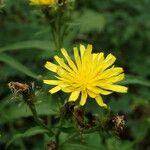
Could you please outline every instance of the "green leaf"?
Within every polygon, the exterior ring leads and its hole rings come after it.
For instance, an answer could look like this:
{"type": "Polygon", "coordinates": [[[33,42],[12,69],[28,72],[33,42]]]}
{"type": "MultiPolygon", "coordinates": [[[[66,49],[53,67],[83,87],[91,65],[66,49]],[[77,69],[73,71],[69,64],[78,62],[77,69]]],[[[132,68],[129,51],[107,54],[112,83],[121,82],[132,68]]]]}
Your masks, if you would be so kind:
{"type": "Polygon", "coordinates": [[[1,61],[7,64],[17,70],[33,78],[38,79],[42,77],[38,75],[28,68],[22,64],[12,57],[6,54],[0,54],[0,61],[1,61]]]}
{"type": "Polygon", "coordinates": [[[80,30],[82,33],[86,33],[94,31],[99,32],[104,28],[106,22],[105,20],[105,16],[104,18],[103,14],[99,13],[89,10],[85,10],[81,16],[82,17],[78,17],[78,21],[80,30]]]}
{"type": "Polygon", "coordinates": [[[73,127],[63,127],[62,126],[61,131],[67,133],[72,133],[74,131],[75,133],[76,129],[73,127]]]}
{"type": "MultiPolygon", "coordinates": [[[[81,138],[79,137],[76,139],[72,139],[72,141],[67,142],[62,145],[63,149],[64,150],[70,150],[68,149],[74,150],[78,149],[87,150],[103,150],[104,148],[104,144],[102,144],[101,138],[99,134],[97,133],[89,133],[91,134],[83,135],[82,134],[84,141],[81,142],[81,138]]],[[[69,137],[65,137],[67,141],[67,139],[69,137]]],[[[66,135],[61,134],[64,136],[66,135]]]]}
{"type": "MultiPolygon", "coordinates": [[[[1,123],[4,123],[14,121],[12,120],[26,117],[32,116],[32,114],[28,107],[24,105],[19,107],[20,106],[15,105],[17,106],[12,106],[11,108],[5,109],[5,112],[3,111],[4,112],[0,112],[1,123]]],[[[39,104],[41,105],[37,106],[37,113],[40,115],[56,115],[56,112],[50,109],[49,105],[45,104],[39,104]]]]}
{"type": "Polygon", "coordinates": [[[144,140],[144,139],[146,136],[149,130],[150,124],[147,119],[146,117],[145,119],[133,121],[128,122],[133,126],[131,126],[131,130],[133,135],[133,137],[135,137],[137,141],[141,141],[144,140]]]}
{"type": "Polygon", "coordinates": [[[131,75],[127,75],[125,80],[120,82],[121,84],[126,85],[132,84],[136,84],[144,86],[150,87],[150,81],[143,78],[142,78],[135,76],[131,75]]]}
{"type": "MultiPolygon", "coordinates": [[[[0,104],[0,106],[4,104],[4,106],[2,107],[0,107],[0,117],[1,118],[0,123],[1,124],[14,121],[16,119],[28,117],[33,115],[32,114],[30,110],[29,109],[26,104],[22,104],[22,106],[17,106],[19,105],[15,102],[13,102],[13,98],[11,101],[10,97],[4,98],[0,104]],[[3,101],[7,101],[7,104],[5,103],[3,101]],[[9,99],[9,104],[8,102],[9,99]]],[[[41,103],[37,104],[36,105],[37,112],[39,116],[42,115],[57,115],[58,113],[56,109],[57,109],[57,105],[55,101],[52,100],[50,96],[45,96],[47,95],[40,94],[40,97],[36,97],[38,103],[39,102],[41,103]],[[40,102],[41,101],[43,102],[40,102]]]]}
{"type": "Polygon", "coordinates": [[[10,99],[12,98],[12,95],[8,95],[0,101],[0,112],[3,111],[3,108],[7,107],[8,104],[10,99]]]}
{"type": "Polygon", "coordinates": [[[98,147],[93,147],[85,144],[77,143],[68,143],[65,145],[63,145],[62,149],[65,150],[75,150],[79,149],[86,150],[92,150],[90,149],[95,150],[100,150],[100,148],[98,147]]]}
{"type": "Polygon", "coordinates": [[[9,51],[15,50],[26,49],[33,49],[33,48],[41,50],[45,50],[45,51],[53,48],[54,46],[49,43],[51,42],[47,41],[34,40],[32,41],[24,41],[16,43],[13,44],[8,46],[0,47],[0,52],[9,51]]]}
{"type": "Polygon", "coordinates": [[[38,127],[34,127],[29,129],[23,133],[19,133],[13,136],[13,138],[7,143],[6,148],[7,149],[10,145],[12,143],[17,140],[21,138],[24,138],[32,136],[39,134],[47,133],[48,131],[47,130],[37,126],[38,127]]]}
{"type": "Polygon", "coordinates": [[[112,138],[107,138],[106,145],[107,146],[106,149],[111,150],[134,150],[133,145],[133,143],[129,141],[122,141],[114,137],[110,137],[112,138]]]}

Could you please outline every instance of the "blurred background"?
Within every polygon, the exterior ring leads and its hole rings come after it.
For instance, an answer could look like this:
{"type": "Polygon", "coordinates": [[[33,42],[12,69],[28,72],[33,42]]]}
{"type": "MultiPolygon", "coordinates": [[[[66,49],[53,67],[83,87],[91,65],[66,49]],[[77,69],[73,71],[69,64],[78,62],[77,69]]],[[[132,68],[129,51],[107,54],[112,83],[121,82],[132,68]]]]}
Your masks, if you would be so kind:
{"type": "MultiPolygon", "coordinates": [[[[69,23],[70,29],[64,40],[63,46],[71,53],[74,46],[79,46],[80,43],[85,44],[93,44],[94,48],[94,52],[98,52],[103,51],[107,54],[112,53],[117,57],[116,66],[121,66],[124,68],[126,75],[126,80],[121,83],[129,87],[129,90],[127,94],[113,94],[104,98],[111,108],[113,113],[125,115],[126,132],[118,137],[109,135],[105,132],[103,135],[95,134],[86,135],[85,140],[88,144],[88,145],[77,142],[70,143],[62,149],[66,149],[74,150],[79,149],[87,150],[91,149],[100,150],[150,150],[150,52],[149,48],[150,44],[150,0],[76,0],[74,12],[72,15],[72,21],[69,23]]],[[[25,133],[26,130],[36,125],[35,124],[30,112],[25,104],[11,94],[7,84],[11,81],[16,81],[30,83],[34,83],[34,88],[38,99],[36,104],[39,116],[40,114],[46,120],[46,116],[55,116],[57,121],[57,108],[56,104],[57,98],[57,94],[52,96],[46,91],[50,88],[44,85],[40,80],[41,76],[47,78],[51,75],[44,67],[46,60],[53,60],[53,56],[59,52],[55,48],[51,33],[50,26],[46,21],[39,7],[29,5],[29,0],[4,0],[4,3],[0,0],[0,86],[0,150],[4,149],[5,145],[13,138],[13,142],[8,149],[17,150],[41,150],[46,137],[40,134],[38,130],[30,134],[24,134],[19,138],[15,136],[18,133],[25,133]]],[[[104,110],[91,101],[87,107],[90,112],[101,115],[104,110]]]]}

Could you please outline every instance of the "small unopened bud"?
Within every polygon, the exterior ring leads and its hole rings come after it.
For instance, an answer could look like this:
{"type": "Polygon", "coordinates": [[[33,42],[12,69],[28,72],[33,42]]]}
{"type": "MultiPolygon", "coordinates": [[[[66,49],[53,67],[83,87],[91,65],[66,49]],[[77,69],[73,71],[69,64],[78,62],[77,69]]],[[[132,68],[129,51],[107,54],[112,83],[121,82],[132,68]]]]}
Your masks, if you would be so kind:
{"type": "Polygon", "coordinates": [[[93,126],[95,126],[96,122],[96,118],[95,117],[92,113],[88,112],[86,115],[86,116],[88,120],[88,125],[92,127],[93,126]]]}
{"type": "Polygon", "coordinates": [[[61,108],[61,113],[62,117],[66,118],[67,119],[71,117],[72,116],[75,104],[74,102],[68,102],[64,104],[61,108]]]}
{"type": "Polygon", "coordinates": [[[63,4],[65,1],[66,0],[58,0],[58,4],[63,4]]]}

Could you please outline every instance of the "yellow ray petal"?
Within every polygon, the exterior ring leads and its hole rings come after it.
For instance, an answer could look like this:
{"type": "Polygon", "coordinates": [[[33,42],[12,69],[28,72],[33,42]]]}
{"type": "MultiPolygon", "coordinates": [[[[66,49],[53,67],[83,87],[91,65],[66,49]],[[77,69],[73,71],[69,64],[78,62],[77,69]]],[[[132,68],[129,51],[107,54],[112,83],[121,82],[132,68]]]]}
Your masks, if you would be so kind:
{"type": "Polygon", "coordinates": [[[117,59],[116,58],[114,55],[110,54],[108,55],[107,56],[105,60],[106,64],[108,62],[111,63],[115,63],[113,62],[117,59]],[[109,61],[110,61],[111,62],[109,62],[109,61]]]}
{"type": "Polygon", "coordinates": [[[57,4],[57,0],[30,0],[30,3],[33,5],[52,5],[57,4]]]}
{"type": "Polygon", "coordinates": [[[57,92],[62,89],[58,86],[55,87],[48,91],[52,94],[57,92]]]}
{"type": "Polygon", "coordinates": [[[77,71],[77,69],[74,63],[71,59],[67,52],[63,47],[61,50],[61,51],[63,55],[66,59],[70,67],[75,71],[77,71]]]}
{"type": "Polygon", "coordinates": [[[106,84],[108,83],[104,84],[106,83],[100,83],[98,86],[104,89],[111,90],[116,92],[125,93],[127,92],[128,88],[124,86],[118,85],[106,84]]]}
{"type": "Polygon", "coordinates": [[[93,53],[95,54],[92,54],[93,59],[92,57],[93,61],[95,60],[96,63],[97,61],[97,59],[99,54],[93,53]]]}
{"type": "Polygon", "coordinates": [[[88,45],[84,52],[83,56],[82,54],[82,59],[81,60],[83,69],[85,72],[85,68],[87,70],[90,70],[86,68],[88,67],[89,69],[91,65],[91,63],[88,63],[90,62],[88,61],[93,59],[93,55],[91,54],[92,50],[92,45],[88,45]],[[87,64],[88,64],[88,65],[87,66],[87,64]]]}
{"type": "Polygon", "coordinates": [[[91,54],[93,47],[91,44],[88,44],[86,50],[86,52],[91,54]]]}
{"type": "MultiPolygon", "coordinates": [[[[114,68],[114,66],[112,66],[112,67],[104,71],[99,73],[97,77],[97,80],[108,78],[112,72],[114,68]]],[[[102,68],[101,72],[103,70],[102,68]]]]}
{"type": "Polygon", "coordinates": [[[99,53],[97,54],[91,54],[93,55],[93,59],[92,68],[93,68],[91,72],[91,74],[93,77],[94,79],[96,75],[97,76],[98,73],[102,71],[101,70],[103,66],[104,57],[104,53],[99,53]]]}
{"type": "Polygon", "coordinates": [[[88,94],[91,98],[94,98],[98,95],[93,92],[89,90],[87,90],[88,94]]]}
{"type": "Polygon", "coordinates": [[[79,96],[80,92],[81,91],[76,91],[72,92],[70,96],[68,101],[76,101],[79,96]]]}
{"type": "Polygon", "coordinates": [[[100,81],[100,82],[109,83],[113,83],[118,82],[124,79],[125,76],[123,72],[122,74],[112,77],[101,80],[100,81]]]}
{"type": "Polygon", "coordinates": [[[109,77],[116,76],[124,72],[123,68],[121,67],[115,67],[109,75],[109,77]]]}
{"type": "Polygon", "coordinates": [[[103,70],[107,69],[109,67],[115,62],[116,58],[116,57],[111,54],[109,54],[104,61],[103,68],[103,70]]]}
{"type": "Polygon", "coordinates": [[[43,80],[43,81],[45,84],[56,85],[60,84],[62,81],[58,80],[43,80]]]}
{"type": "Polygon", "coordinates": [[[73,48],[75,61],[78,68],[79,70],[81,67],[81,61],[77,47],[75,47],[73,48]]]}
{"type": "Polygon", "coordinates": [[[104,60],[104,53],[102,52],[101,51],[98,55],[98,61],[101,62],[104,60]]]}
{"type": "Polygon", "coordinates": [[[51,71],[56,72],[58,67],[58,66],[48,61],[47,61],[45,65],[44,64],[45,68],[46,68],[51,71]]]}
{"type": "Polygon", "coordinates": [[[108,95],[112,93],[111,91],[107,91],[96,87],[89,87],[87,88],[90,92],[91,91],[97,94],[108,95]]]}
{"type": "MultiPolygon", "coordinates": [[[[72,80],[74,79],[72,77],[69,76],[69,77],[67,76],[67,78],[64,78],[64,77],[58,77],[58,76],[55,76],[58,79],[63,82],[63,83],[72,84],[72,80]]],[[[57,74],[61,76],[60,74],[57,74]]],[[[67,74],[68,75],[68,74],[67,74]]]]}
{"type": "Polygon", "coordinates": [[[82,107],[86,102],[87,96],[88,96],[86,91],[82,91],[81,93],[81,97],[80,104],[82,107]]]}
{"type": "Polygon", "coordinates": [[[68,87],[69,85],[66,83],[60,83],[59,85],[61,89],[64,88],[68,87]]]}
{"type": "Polygon", "coordinates": [[[69,66],[68,68],[68,65],[66,65],[63,59],[58,57],[59,56],[54,56],[55,59],[59,65],[67,71],[72,72],[72,71],[69,66]]]}
{"type": "Polygon", "coordinates": [[[116,76],[123,72],[123,68],[119,67],[116,67],[112,66],[112,67],[108,69],[103,72],[99,73],[99,74],[94,80],[94,81],[102,79],[110,78],[111,77],[116,76]]]}
{"type": "Polygon", "coordinates": [[[58,67],[57,72],[58,75],[63,79],[65,79],[71,82],[74,80],[74,77],[72,73],[68,72],[62,68],[60,67],[58,67]]]}
{"type": "Polygon", "coordinates": [[[81,44],[80,45],[80,52],[81,58],[82,58],[85,51],[85,46],[81,44]]]}
{"type": "Polygon", "coordinates": [[[103,101],[102,97],[99,95],[95,98],[95,99],[97,103],[99,106],[107,108],[107,106],[103,101]]]}
{"type": "Polygon", "coordinates": [[[69,87],[63,87],[61,90],[67,93],[69,93],[73,91],[74,91],[72,87],[68,86],[69,87]]]}

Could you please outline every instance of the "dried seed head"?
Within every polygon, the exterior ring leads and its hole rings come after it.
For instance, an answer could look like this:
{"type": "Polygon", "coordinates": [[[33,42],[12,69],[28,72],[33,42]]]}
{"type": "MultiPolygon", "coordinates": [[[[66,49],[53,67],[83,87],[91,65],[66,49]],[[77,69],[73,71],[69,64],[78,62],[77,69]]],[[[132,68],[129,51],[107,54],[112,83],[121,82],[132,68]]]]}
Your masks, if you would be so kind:
{"type": "Polygon", "coordinates": [[[12,82],[8,83],[8,86],[12,93],[15,94],[19,93],[20,92],[29,92],[30,90],[30,89],[29,85],[17,82],[10,81],[12,82]]]}
{"type": "Polygon", "coordinates": [[[125,116],[123,115],[117,115],[119,114],[115,115],[112,119],[113,124],[114,122],[114,126],[117,131],[122,131],[123,130],[125,125],[125,120],[124,122],[125,116]]]}
{"type": "Polygon", "coordinates": [[[56,142],[52,141],[48,142],[46,146],[46,150],[57,150],[57,146],[56,142]]]}
{"type": "Polygon", "coordinates": [[[12,82],[8,83],[8,86],[11,91],[14,95],[21,94],[22,95],[24,100],[27,101],[33,102],[34,100],[34,94],[32,90],[32,87],[25,83],[16,82],[10,81],[12,82]]]}

